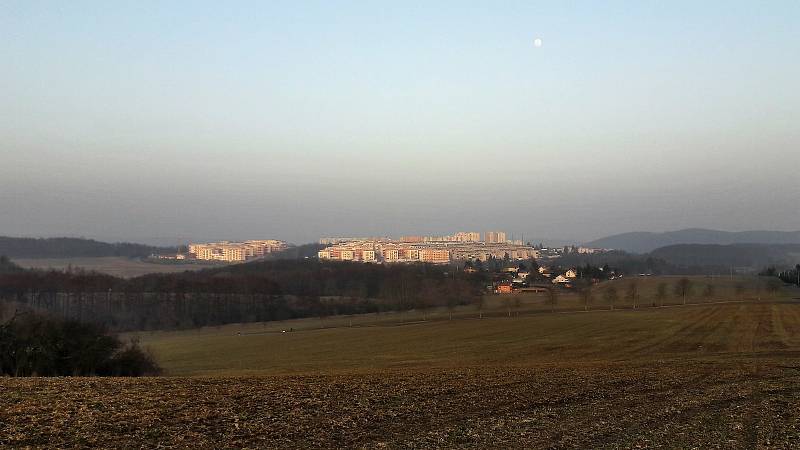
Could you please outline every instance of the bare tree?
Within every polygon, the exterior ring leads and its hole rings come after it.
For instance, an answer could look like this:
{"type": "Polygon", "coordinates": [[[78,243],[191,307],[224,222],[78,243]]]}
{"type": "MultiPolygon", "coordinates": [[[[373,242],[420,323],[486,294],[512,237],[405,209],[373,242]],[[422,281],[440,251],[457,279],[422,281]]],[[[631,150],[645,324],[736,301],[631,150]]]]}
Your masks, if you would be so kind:
{"type": "Polygon", "coordinates": [[[663,282],[662,282],[657,285],[656,293],[656,297],[655,298],[659,301],[660,307],[664,307],[664,300],[667,296],[667,284],[663,282]]]}
{"type": "Polygon", "coordinates": [[[316,305],[316,313],[320,320],[322,329],[326,327],[325,323],[325,319],[330,315],[329,305],[320,298],[317,297],[310,300],[316,305]]]}
{"type": "Polygon", "coordinates": [[[484,295],[477,295],[474,299],[474,304],[476,308],[479,313],[479,319],[483,319],[483,311],[485,304],[485,299],[484,295]]]}
{"type": "Polygon", "coordinates": [[[603,294],[604,300],[610,304],[610,308],[613,312],[615,303],[618,299],[618,295],[617,290],[615,286],[610,286],[605,289],[603,294]]]}
{"type": "Polygon", "coordinates": [[[446,305],[448,312],[449,320],[452,320],[453,312],[457,306],[460,302],[463,294],[462,286],[459,280],[453,280],[448,289],[445,290],[444,294],[446,301],[446,305]]]}
{"type": "Polygon", "coordinates": [[[458,304],[458,297],[457,297],[453,295],[448,295],[447,297],[447,301],[446,305],[448,312],[449,320],[452,320],[454,310],[458,304]]]}
{"type": "Polygon", "coordinates": [[[551,308],[551,312],[555,312],[555,309],[558,302],[559,294],[557,288],[554,286],[547,289],[547,302],[551,308]]]}
{"type": "Polygon", "coordinates": [[[590,307],[590,304],[593,298],[593,292],[591,284],[589,284],[584,286],[579,290],[579,294],[584,304],[584,311],[588,311],[590,307]]]}
{"type": "Polygon", "coordinates": [[[675,296],[682,297],[684,306],[686,304],[688,295],[690,295],[692,288],[692,282],[687,278],[682,278],[676,282],[675,287],[675,296]]]}
{"type": "Polygon", "coordinates": [[[704,289],[703,292],[703,296],[706,301],[707,301],[711,300],[714,296],[716,291],[715,286],[712,284],[707,284],[704,289]]]}
{"type": "Polygon", "coordinates": [[[795,269],[795,274],[797,278],[797,280],[796,284],[800,287],[800,264],[796,264],[795,269]]]}
{"type": "Polygon", "coordinates": [[[507,296],[503,300],[503,305],[507,311],[508,318],[512,316],[511,315],[512,299],[507,296]]]}
{"type": "Polygon", "coordinates": [[[633,304],[633,309],[637,309],[637,301],[639,294],[639,290],[637,281],[631,281],[627,286],[626,294],[626,298],[633,304]]]}
{"type": "Polygon", "coordinates": [[[416,308],[422,313],[423,321],[427,321],[427,311],[434,306],[442,294],[439,283],[433,280],[426,279],[422,283],[420,291],[416,299],[416,308]]]}
{"type": "Polygon", "coordinates": [[[771,294],[772,297],[775,297],[779,293],[782,284],[780,280],[776,278],[770,278],[766,283],[766,288],[767,292],[771,294]]]}

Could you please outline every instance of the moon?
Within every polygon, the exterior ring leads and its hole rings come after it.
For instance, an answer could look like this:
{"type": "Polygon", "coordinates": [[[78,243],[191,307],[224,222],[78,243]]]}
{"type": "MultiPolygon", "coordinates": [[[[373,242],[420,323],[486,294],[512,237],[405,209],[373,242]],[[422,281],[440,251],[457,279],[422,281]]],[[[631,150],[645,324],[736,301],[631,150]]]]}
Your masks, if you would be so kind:
{"type": "Polygon", "coordinates": [[[540,38],[535,38],[533,42],[534,46],[538,48],[542,47],[543,43],[542,39],[540,38]]]}

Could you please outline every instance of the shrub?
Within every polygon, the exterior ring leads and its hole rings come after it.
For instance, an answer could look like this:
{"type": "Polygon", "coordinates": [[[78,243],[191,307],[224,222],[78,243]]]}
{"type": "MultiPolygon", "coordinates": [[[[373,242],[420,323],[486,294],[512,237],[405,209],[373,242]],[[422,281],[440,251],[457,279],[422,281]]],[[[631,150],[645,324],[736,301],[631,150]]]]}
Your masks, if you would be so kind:
{"type": "Polygon", "coordinates": [[[115,336],[108,334],[103,326],[94,324],[53,318],[30,312],[17,314],[7,322],[0,325],[0,375],[19,376],[130,376],[157,375],[160,370],[151,355],[140,348],[136,341],[125,345],[115,336]]]}

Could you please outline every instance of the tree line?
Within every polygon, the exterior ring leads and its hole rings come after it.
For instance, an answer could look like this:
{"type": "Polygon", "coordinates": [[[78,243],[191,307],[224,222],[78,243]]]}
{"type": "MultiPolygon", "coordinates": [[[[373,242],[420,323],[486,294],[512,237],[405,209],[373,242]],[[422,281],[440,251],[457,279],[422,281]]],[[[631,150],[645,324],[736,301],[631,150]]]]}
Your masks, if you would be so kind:
{"type": "MultiPolygon", "coordinates": [[[[595,303],[598,299],[603,301],[607,308],[613,310],[619,305],[619,301],[624,299],[634,310],[643,307],[663,307],[668,299],[677,299],[680,304],[686,305],[690,299],[699,298],[706,302],[713,301],[718,298],[717,286],[711,281],[705,283],[685,277],[675,279],[672,283],[661,281],[656,284],[654,291],[644,296],[639,282],[636,278],[611,282],[606,284],[596,285],[589,280],[576,280],[574,287],[575,292],[583,304],[583,309],[587,311],[597,306],[595,303]]],[[[749,282],[740,281],[732,285],[733,297],[725,295],[725,299],[744,300],[748,294],[754,298],[761,298],[762,292],[773,297],[780,292],[781,284],[776,278],[759,279],[749,282]]],[[[560,296],[560,290],[555,287],[549,287],[546,296],[546,302],[554,312],[560,296]]]]}
{"type": "Polygon", "coordinates": [[[794,284],[800,287],[800,264],[797,264],[794,269],[779,271],[774,271],[776,276],[781,279],[785,283],[790,284],[794,284]]]}
{"type": "Polygon", "coordinates": [[[0,299],[29,309],[45,311],[63,318],[101,323],[117,330],[188,328],[229,323],[282,320],[295,318],[401,310],[468,304],[482,294],[483,279],[481,274],[468,274],[445,267],[422,264],[398,265],[382,265],[301,259],[297,260],[270,260],[191,272],[146,275],[130,279],[125,279],[99,273],[76,270],[61,271],[15,270],[0,271],[0,299]]]}

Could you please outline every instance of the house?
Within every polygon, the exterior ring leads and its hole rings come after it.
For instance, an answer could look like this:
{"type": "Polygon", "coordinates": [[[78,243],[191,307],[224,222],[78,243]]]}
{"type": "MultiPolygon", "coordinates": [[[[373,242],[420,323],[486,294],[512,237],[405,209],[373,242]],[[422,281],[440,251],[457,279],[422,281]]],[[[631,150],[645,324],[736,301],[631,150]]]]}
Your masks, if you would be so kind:
{"type": "Polygon", "coordinates": [[[577,278],[577,271],[574,269],[570,269],[566,271],[565,276],[565,277],[570,278],[572,279],[577,278]]]}
{"type": "Polygon", "coordinates": [[[552,282],[554,284],[564,284],[569,283],[572,281],[570,279],[563,275],[559,275],[553,279],[552,282]]]}
{"type": "Polygon", "coordinates": [[[496,293],[501,294],[511,294],[513,291],[512,284],[508,283],[501,283],[497,285],[496,293]]]}

